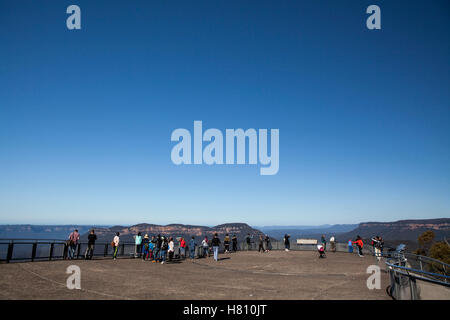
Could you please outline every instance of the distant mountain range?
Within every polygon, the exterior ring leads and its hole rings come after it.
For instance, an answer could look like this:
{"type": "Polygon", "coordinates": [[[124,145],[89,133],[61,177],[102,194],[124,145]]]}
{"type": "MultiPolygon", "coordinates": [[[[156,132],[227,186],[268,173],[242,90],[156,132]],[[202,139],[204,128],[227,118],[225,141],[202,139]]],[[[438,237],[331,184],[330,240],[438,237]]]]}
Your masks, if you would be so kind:
{"type": "Polygon", "coordinates": [[[320,238],[322,234],[328,235],[332,234],[336,234],[346,232],[353,230],[359,226],[356,224],[339,224],[335,225],[308,226],[272,226],[258,227],[258,229],[267,234],[271,237],[278,239],[283,238],[285,234],[289,234],[293,238],[312,238],[314,239],[318,237],[320,238]]]}
{"type": "Polygon", "coordinates": [[[36,239],[67,239],[68,235],[75,229],[78,229],[81,234],[86,232],[92,228],[107,227],[107,226],[78,225],[77,225],[28,225],[0,225],[0,238],[13,238],[36,239]]]}
{"type": "MultiPolygon", "coordinates": [[[[133,236],[140,232],[144,235],[147,234],[150,236],[160,234],[164,236],[179,237],[184,237],[185,239],[189,239],[193,236],[198,240],[206,236],[210,239],[216,232],[222,240],[227,232],[231,238],[234,233],[239,241],[243,241],[248,233],[255,238],[259,237],[259,235],[264,235],[260,230],[255,229],[244,223],[231,223],[223,224],[211,227],[203,226],[176,224],[162,225],[148,224],[144,223],[127,227],[125,226],[115,226],[108,228],[96,228],[95,232],[99,241],[111,241],[116,233],[119,232],[122,241],[129,242],[133,241],[133,236]]],[[[82,235],[82,239],[87,239],[88,232],[82,235]]]]}
{"type": "Polygon", "coordinates": [[[360,223],[357,228],[349,232],[339,235],[344,238],[351,238],[352,236],[359,235],[363,238],[368,238],[376,235],[380,235],[386,240],[403,240],[416,241],[419,235],[428,230],[432,230],[435,234],[435,240],[439,241],[444,239],[444,237],[450,238],[450,218],[443,218],[439,219],[407,220],[402,220],[394,222],[370,222],[360,223]]]}
{"type": "Polygon", "coordinates": [[[263,234],[267,234],[274,239],[281,239],[286,233],[291,235],[291,239],[306,238],[320,239],[323,233],[328,240],[333,234],[339,242],[345,242],[359,235],[367,241],[376,234],[382,236],[387,244],[394,246],[401,242],[408,244],[411,250],[417,247],[417,237],[425,231],[432,230],[435,234],[435,240],[439,241],[450,237],[450,218],[442,218],[438,219],[404,220],[393,222],[365,222],[358,225],[351,224],[312,226],[280,226],[252,227],[244,223],[228,223],[211,227],[203,226],[177,224],[161,225],[143,223],[131,226],[53,225],[0,225],[0,238],[25,238],[48,239],[66,239],[75,227],[81,232],[82,239],[86,239],[88,231],[93,227],[96,231],[99,241],[111,241],[116,232],[120,232],[122,241],[132,241],[134,235],[138,233],[153,235],[158,234],[189,239],[192,235],[199,239],[205,236],[212,237],[214,233],[218,233],[219,237],[223,238],[226,233],[234,234],[238,237],[239,241],[243,241],[248,232],[256,239],[263,234]]]}

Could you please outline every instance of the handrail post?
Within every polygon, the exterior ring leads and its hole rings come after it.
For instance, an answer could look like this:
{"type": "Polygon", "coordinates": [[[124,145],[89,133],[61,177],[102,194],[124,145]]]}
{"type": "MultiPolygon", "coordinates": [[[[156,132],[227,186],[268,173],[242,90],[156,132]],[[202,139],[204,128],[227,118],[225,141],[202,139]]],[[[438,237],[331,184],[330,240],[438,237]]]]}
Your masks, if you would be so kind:
{"type": "Polygon", "coordinates": [[[77,243],[77,260],[79,257],[81,248],[81,244],[79,243],[77,243]]]}
{"type": "Polygon", "coordinates": [[[33,242],[32,250],[32,254],[31,259],[32,263],[35,259],[37,246],[37,242],[36,242],[34,244],[33,242]]]}
{"type": "Polygon", "coordinates": [[[124,251],[125,245],[126,244],[122,243],[121,250],[121,255],[123,256],[124,255],[124,251]]]}
{"type": "Polygon", "coordinates": [[[108,256],[107,255],[108,249],[108,243],[106,243],[104,249],[104,257],[108,256]]]}
{"type": "Polygon", "coordinates": [[[7,253],[6,262],[9,263],[12,258],[14,243],[12,242],[11,241],[8,245],[8,249],[7,253]]]}
{"type": "Polygon", "coordinates": [[[49,256],[49,260],[52,260],[54,247],[54,243],[51,243],[50,246],[49,256]]]}

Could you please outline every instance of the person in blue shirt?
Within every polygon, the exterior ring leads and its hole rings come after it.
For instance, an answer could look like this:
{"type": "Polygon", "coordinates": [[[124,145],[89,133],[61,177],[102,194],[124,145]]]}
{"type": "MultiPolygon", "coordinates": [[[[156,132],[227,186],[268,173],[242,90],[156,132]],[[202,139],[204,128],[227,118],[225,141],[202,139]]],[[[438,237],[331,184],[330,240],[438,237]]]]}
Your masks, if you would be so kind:
{"type": "Polygon", "coordinates": [[[349,253],[353,253],[353,247],[352,240],[349,240],[348,243],[348,251],[349,253]]]}
{"type": "Polygon", "coordinates": [[[149,253],[148,257],[149,261],[151,259],[153,259],[153,254],[154,246],[154,242],[153,244],[150,240],[149,243],[149,253]]]}
{"type": "Polygon", "coordinates": [[[145,234],[145,235],[142,241],[143,253],[142,258],[144,262],[146,258],[147,259],[148,259],[149,251],[149,245],[150,243],[148,234],[145,234]]]}

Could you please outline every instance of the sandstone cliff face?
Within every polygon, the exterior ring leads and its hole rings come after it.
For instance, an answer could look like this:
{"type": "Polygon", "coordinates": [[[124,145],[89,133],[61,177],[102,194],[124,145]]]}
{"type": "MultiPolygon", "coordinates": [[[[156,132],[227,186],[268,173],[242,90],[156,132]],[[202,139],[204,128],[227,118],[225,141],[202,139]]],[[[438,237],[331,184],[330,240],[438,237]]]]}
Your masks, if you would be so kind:
{"type": "MultiPolygon", "coordinates": [[[[140,224],[128,227],[122,226],[116,226],[109,228],[101,228],[95,230],[99,241],[111,241],[117,231],[119,232],[122,241],[131,242],[133,241],[133,236],[139,232],[143,235],[148,234],[149,236],[161,234],[161,235],[175,237],[182,237],[189,240],[193,235],[198,240],[199,240],[206,236],[210,239],[216,232],[222,241],[227,233],[231,236],[235,233],[239,241],[243,241],[248,232],[255,239],[264,234],[260,231],[252,228],[248,225],[244,223],[231,223],[227,224],[224,224],[213,227],[173,224],[164,226],[151,224],[140,224]]],[[[87,233],[82,235],[82,239],[87,239],[87,233]]]]}
{"type": "Polygon", "coordinates": [[[347,239],[353,239],[357,234],[364,238],[369,239],[376,235],[380,235],[386,240],[404,240],[416,242],[419,235],[428,230],[432,230],[435,234],[435,240],[439,241],[445,238],[450,238],[450,218],[443,218],[441,219],[413,220],[404,220],[393,222],[368,222],[362,223],[354,230],[348,233],[342,234],[342,238],[347,239]]]}

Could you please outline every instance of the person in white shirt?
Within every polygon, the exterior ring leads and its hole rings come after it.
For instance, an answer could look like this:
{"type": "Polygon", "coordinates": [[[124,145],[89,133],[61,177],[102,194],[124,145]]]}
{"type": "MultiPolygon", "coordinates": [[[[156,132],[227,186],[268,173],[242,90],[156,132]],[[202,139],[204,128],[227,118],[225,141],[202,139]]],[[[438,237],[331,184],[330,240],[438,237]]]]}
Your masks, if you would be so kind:
{"type": "Polygon", "coordinates": [[[174,242],[172,237],[169,238],[168,249],[169,259],[167,260],[171,261],[173,259],[174,253],[174,242]]]}
{"type": "Polygon", "coordinates": [[[331,249],[332,252],[336,252],[336,249],[335,238],[333,235],[330,239],[330,243],[331,249]]]}
{"type": "Polygon", "coordinates": [[[208,239],[209,238],[205,237],[202,242],[203,254],[204,257],[207,258],[205,257],[209,256],[209,246],[208,239]]]}
{"type": "Polygon", "coordinates": [[[113,250],[113,259],[116,260],[117,256],[118,248],[120,240],[119,235],[121,234],[118,232],[117,231],[116,235],[113,240],[114,245],[113,250]]]}

